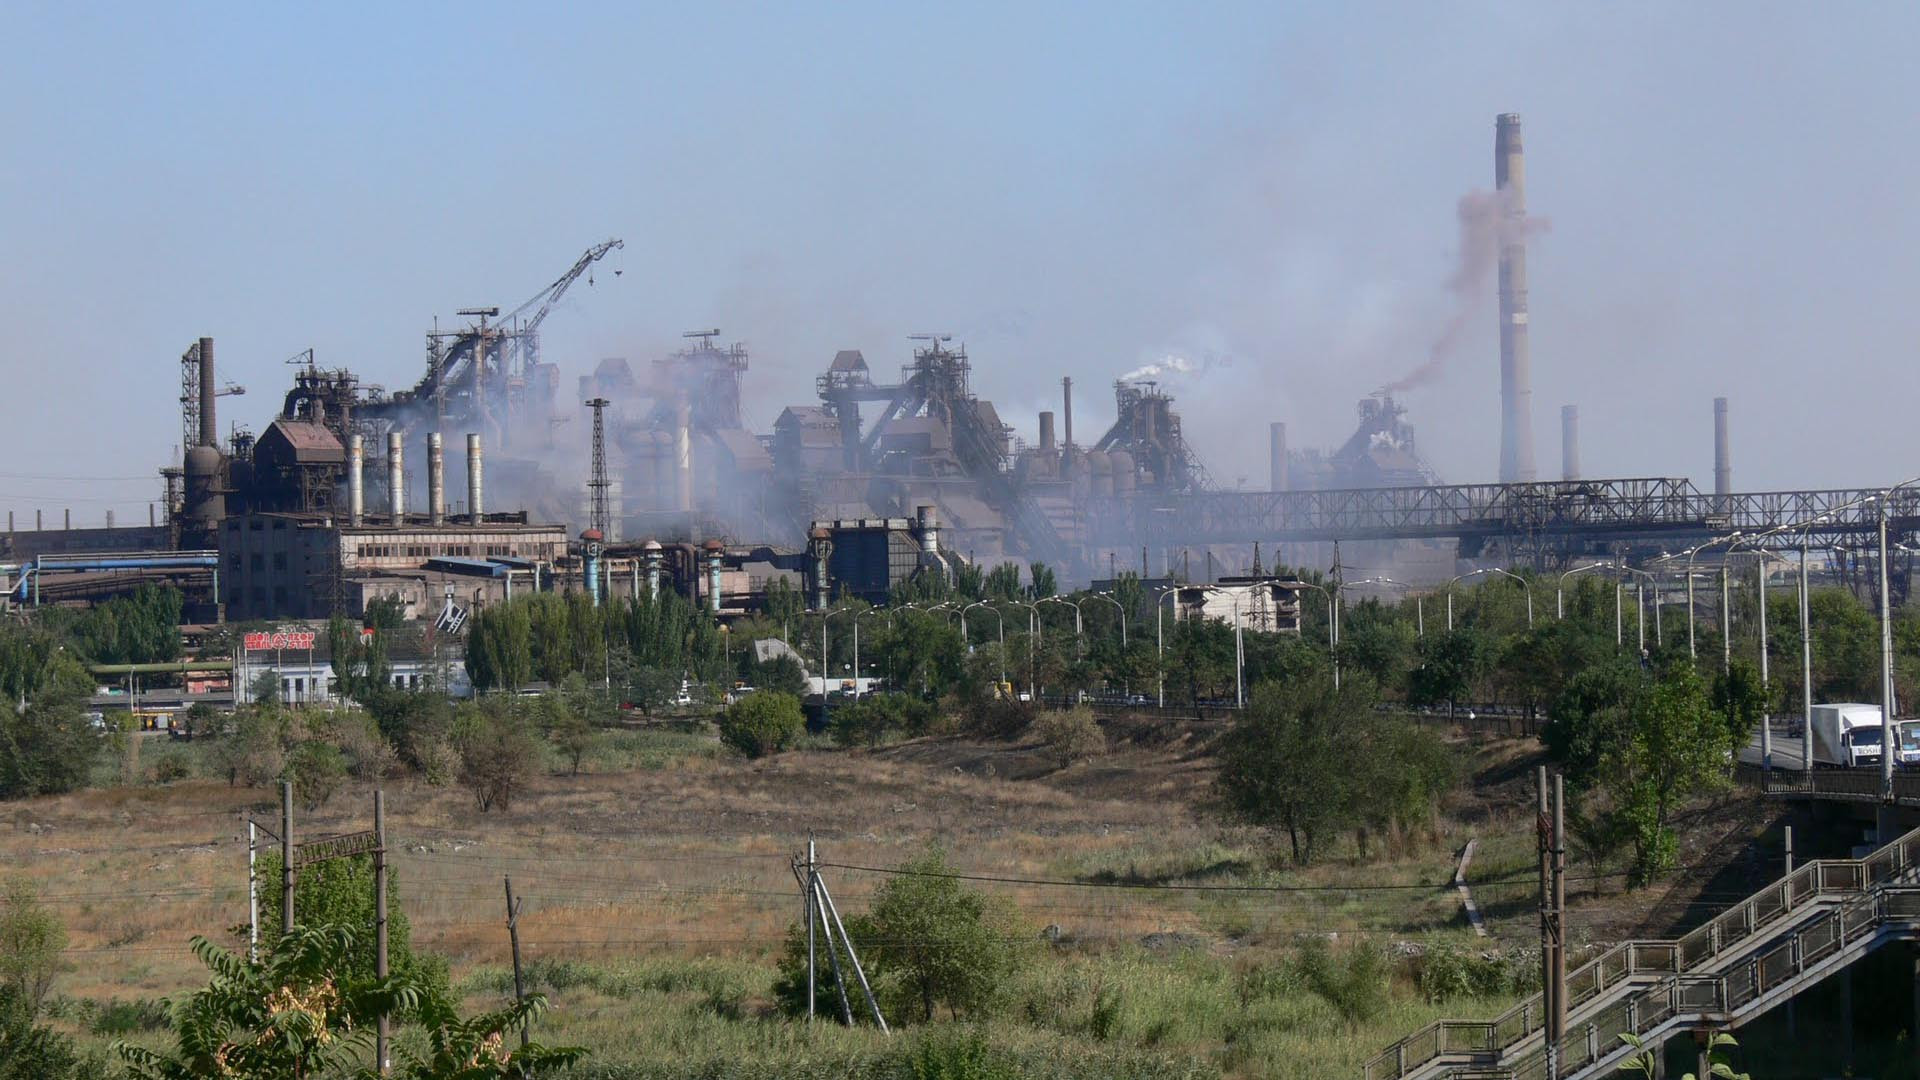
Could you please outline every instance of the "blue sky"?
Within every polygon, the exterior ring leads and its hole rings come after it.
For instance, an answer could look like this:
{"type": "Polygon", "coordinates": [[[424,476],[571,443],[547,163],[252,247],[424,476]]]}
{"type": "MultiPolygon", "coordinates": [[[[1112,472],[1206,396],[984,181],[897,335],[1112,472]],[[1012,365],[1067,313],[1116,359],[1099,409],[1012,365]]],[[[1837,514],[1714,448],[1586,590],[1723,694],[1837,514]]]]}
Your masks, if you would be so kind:
{"type": "MultiPolygon", "coordinates": [[[[1356,399],[1417,366],[1459,302],[1445,287],[1460,252],[1455,202],[1490,183],[1493,116],[1515,110],[1526,120],[1530,209],[1550,224],[1531,249],[1536,442],[1542,475],[1558,475],[1558,406],[1579,403],[1588,475],[1710,477],[1711,397],[1732,397],[1736,487],[1890,483],[1920,471],[1911,407],[1919,329],[1913,43],[1920,17],[1910,5],[1359,5],[568,5],[549,15],[525,5],[8,5],[8,61],[0,70],[0,349],[11,407],[0,431],[0,507],[143,515],[177,441],[178,354],[201,333],[217,337],[222,373],[250,388],[223,416],[262,427],[286,385],[285,359],[304,349],[391,387],[416,379],[431,318],[474,304],[519,304],[601,238],[624,237],[623,274],[576,290],[547,323],[546,353],[576,373],[606,355],[649,360],[692,328],[718,326],[753,349],[748,410],[761,425],[800,400],[836,348],[859,347],[883,370],[906,358],[910,332],[948,330],[969,344],[977,387],[1027,432],[1073,374],[1080,436],[1111,419],[1110,379],[1168,354],[1215,358],[1207,373],[1172,388],[1215,481],[1264,486],[1266,421],[1287,420],[1296,445],[1334,446],[1350,432],[1356,399]]],[[[1469,331],[1438,380],[1404,396],[1427,453],[1450,482],[1491,480],[1498,456],[1498,369],[1491,295],[1470,298],[1469,331]]]]}

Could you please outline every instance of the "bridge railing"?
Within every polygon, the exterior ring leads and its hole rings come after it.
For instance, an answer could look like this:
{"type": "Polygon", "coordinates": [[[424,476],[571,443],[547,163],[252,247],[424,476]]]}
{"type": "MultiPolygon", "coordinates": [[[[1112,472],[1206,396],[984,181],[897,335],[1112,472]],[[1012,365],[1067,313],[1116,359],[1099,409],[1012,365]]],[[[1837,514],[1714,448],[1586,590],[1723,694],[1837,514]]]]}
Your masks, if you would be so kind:
{"type": "MultiPolygon", "coordinates": [[[[1567,974],[1568,1022],[1589,1003],[1612,996],[1624,984],[1649,977],[1676,977],[1700,971],[1792,918],[1801,917],[1811,904],[1836,902],[1893,881],[1920,864],[1920,829],[1913,830],[1861,860],[1816,860],[1807,863],[1676,940],[1627,942],[1616,945],[1567,974]]],[[[1429,1062],[1446,1055],[1500,1052],[1516,1046],[1545,1029],[1543,995],[1535,994],[1489,1021],[1436,1021],[1370,1059],[1364,1066],[1365,1080],[1397,1080],[1429,1062]]]]}

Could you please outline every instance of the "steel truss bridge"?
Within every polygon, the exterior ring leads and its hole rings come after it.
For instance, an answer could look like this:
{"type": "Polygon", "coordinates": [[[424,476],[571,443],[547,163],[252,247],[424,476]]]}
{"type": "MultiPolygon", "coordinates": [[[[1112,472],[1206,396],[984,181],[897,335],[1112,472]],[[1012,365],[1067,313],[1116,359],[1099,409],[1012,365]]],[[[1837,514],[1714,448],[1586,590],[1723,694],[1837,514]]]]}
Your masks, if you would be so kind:
{"type": "Polygon", "coordinates": [[[1514,559],[1544,564],[1583,554],[1616,551],[1623,547],[1681,547],[1738,533],[1748,537],[1779,529],[1760,546],[1798,547],[1804,533],[1815,546],[1856,542],[1876,533],[1884,502],[1892,538],[1920,531],[1920,488],[1887,493],[1879,488],[1784,491],[1718,495],[1701,492],[1687,479],[1639,478],[1520,483],[1275,492],[1201,492],[1182,495],[1150,494],[1101,502],[1088,507],[1087,532],[1090,544],[1116,546],[1214,543],[1457,540],[1466,556],[1497,547],[1514,559]]]}

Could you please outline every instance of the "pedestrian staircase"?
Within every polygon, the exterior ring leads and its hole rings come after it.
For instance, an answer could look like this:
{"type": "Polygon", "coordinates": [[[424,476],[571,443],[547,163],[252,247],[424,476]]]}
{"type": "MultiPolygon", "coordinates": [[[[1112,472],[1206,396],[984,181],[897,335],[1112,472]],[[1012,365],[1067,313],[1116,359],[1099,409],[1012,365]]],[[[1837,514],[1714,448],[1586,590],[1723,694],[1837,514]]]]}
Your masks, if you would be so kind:
{"type": "MultiPolygon", "coordinates": [[[[1677,940],[1622,942],[1567,975],[1567,1016],[1556,1075],[1561,1080],[1606,1076],[1634,1050],[1618,1036],[1631,1032],[1652,1048],[1674,1034],[1701,1028],[1731,1029],[1789,999],[1890,941],[1920,938],[1920,828],[1860,859],[1811,861],[1677,940]]],[[[1544,1080],[1548,1075],[1542,997],[1536,994],[1489,1021],[1439,1020],[1398,1042],[1364,1064],[1364,1080],[1544,1080]]]]}

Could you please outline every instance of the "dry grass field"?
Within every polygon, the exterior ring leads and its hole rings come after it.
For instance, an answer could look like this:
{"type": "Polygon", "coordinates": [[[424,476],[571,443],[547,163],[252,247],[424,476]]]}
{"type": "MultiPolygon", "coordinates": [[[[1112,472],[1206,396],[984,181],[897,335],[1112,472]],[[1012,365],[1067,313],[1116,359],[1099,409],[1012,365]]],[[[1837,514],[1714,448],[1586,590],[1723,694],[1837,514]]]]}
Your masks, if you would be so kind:
{"type": "MultiPolygon", "coordinates": [[[[1316,1075],[1348,1067],[1430,1016],[1499,1009],[1502,1000],[1427,1005],[1402,986],[1387,1014],[1354,1029],[1304,992],[1269,999],[1251,991],[1307,935],[1464,940],[1464,919],[1449,883],[1458,847],[1477,835],[1482,855],[1473,875],[1496,937],[1524,946],[1534,932],[1531,884],[1495,885],[1532,873],[1529,749],[1514,741],[1464,748],[1479,781],[1422,836],[1371,838],[1389,854],[1360,862],[1350,842],[1310,869],[1280,869],[1260,836],[1216,824],[1203,810],[1212,777],[1203,731],[1122,731],[1102,758],[1056,771],[1037,746],[938,737],[864,751],[806,749],[752,762],[724,755],[708,735],[661,731],[609,733],[577,777],[554,762],[509,810],[481,814],[467,791],[400,779],[386,784],[398,903],[412,922],[414,946],[446,955],[457,984],[478,1006],[508,990],[503,877],[525,898],[521,948],[557,1007],[542,1037],[593,1046],[597,1063],[632,1062],[635,1075],[706,1075],[675,1070],[695,1060],[847,1062],[876,1049],[871,1032],[805,1029],[771,1016],[772,960],[801,905],[789,861],[813,834],[839,906],[861,911],[882,876],[856,867],[890,868],[938,842],[955,865],[989,880],[973,884],[1009,897],[1028,926],[1060,941],[1014,992],[1016,1021],[995,1026],[990,1041],[1037,1054],[1142,1053],[1153,1061],[1142,1075],[1189,1069],[1252,1076],[1316,1075]]],[[[55,990],[62,999],[100,1003],[177,995],[204,980],[186,942],[194,932],[236,942],[247,918],[245,813],[274,824],[275,794],[199,776],[170,784],[110,787],[6,807],[0,854],[67,923],[71,966],[55,990]]],[[[352,785],[295,820],[302,840],[368,827],[371,791],[352,785]]],[[[1604,934],[1620,931],[1619,910],[1649,911],[1667,892],[1640,893],[1623,902],[1604,879],[1585,887],[1604,934]]],[[[196,748],[149,744],[146,760],[179,754],[197,772],[196,748]]]]}

